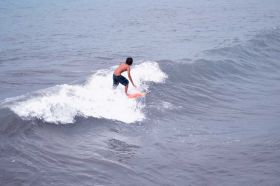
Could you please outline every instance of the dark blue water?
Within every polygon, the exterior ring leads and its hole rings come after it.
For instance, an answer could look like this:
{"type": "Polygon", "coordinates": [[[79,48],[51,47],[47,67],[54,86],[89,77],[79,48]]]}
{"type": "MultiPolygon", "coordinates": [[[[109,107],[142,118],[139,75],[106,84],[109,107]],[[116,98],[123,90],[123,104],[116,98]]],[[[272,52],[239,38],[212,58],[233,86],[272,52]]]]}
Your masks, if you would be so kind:
{"type": "MultiPolygon", "coordinates": [[[[125,185],[242,185],[280,185],[280,95],[280,11],[280,2],[276,0],[220,1],[190,0],[134,1],[121,0],[115,1],[88,0],[76,1],[40,1],[26,0],[15,2],[4,0],[0,1],[0,185],[10,186],[27,185],[41,186],[58,185],[76,186],[125,185]],[[128,56],[133,56],[132,76],[138,86],[138,90],[148,92],[144,98],[135,100],[127,99],[121,86],[114,90],[111,88],[113,68],[128,56]]],[[[130,92],[138,91],[129,87],[130,92]]]]}

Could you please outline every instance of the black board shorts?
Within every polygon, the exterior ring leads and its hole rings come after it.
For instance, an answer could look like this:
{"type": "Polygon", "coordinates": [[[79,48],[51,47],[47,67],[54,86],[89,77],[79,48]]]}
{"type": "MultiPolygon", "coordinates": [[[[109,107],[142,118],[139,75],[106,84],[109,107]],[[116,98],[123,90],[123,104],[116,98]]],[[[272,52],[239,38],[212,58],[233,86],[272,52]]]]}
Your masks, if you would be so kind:
{"type": "Polygon", "coordinates": [[[125,77],[121,75],[117,76],[113,74],[113,87],[117,87],[119,83],[120,83],[125,86],[127,86],[129,82],[125,77]]]}

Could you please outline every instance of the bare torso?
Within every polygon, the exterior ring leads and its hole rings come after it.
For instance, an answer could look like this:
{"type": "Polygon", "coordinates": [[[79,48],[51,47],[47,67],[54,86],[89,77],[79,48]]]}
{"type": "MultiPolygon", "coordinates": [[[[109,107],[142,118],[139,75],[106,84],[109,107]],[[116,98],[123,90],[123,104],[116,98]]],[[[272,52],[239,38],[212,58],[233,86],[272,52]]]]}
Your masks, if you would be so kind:
{"type": "Polygon", "coordinates": [[[122,74],[121,73],[128,70],[129,67],[130,69],[129,65],[125,64],[120,64],[118,68],[114,71],[114,75],[118,76],[122,74]]]}

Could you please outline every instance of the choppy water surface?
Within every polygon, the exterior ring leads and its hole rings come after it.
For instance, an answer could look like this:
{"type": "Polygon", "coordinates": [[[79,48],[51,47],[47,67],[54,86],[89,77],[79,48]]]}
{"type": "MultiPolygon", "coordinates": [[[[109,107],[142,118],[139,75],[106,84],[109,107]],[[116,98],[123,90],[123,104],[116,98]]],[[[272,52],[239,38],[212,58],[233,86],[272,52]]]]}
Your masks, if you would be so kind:
{"type": "Polygon", "coordinates": [[[204,0],[192,1],[128,1],[124,0],[112,1],[39,1],[26,0],[17,2],[1,1],[0,6],[0,150],[0,185],[83,185],[265,185],[280,185],[280,125],[280,61],[280,2],[275,0],[262,1],[258,0],[240,1],[208,1],[204,0]],[[139,90],[149,92],[145,97],[137,100],[127,99],[123,93],[123,87],[112,89],[112,74],[114,67],[128,56],[133,56],[135,61],[131,72],[139,90]]]}

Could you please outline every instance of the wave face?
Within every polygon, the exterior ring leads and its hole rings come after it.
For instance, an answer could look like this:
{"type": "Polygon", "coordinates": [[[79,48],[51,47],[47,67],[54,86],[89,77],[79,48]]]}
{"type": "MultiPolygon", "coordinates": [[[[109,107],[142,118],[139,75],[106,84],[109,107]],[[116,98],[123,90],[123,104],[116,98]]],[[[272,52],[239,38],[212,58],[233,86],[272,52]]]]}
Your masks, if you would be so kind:
{"type": "MultiPolygon", "coordinates": [[[[265,120],[267,117],[274,121],[279,120],[279,108],[280,110],[279,93],[280,65],[279,61],[280,47],[280,29],[273,29],[259,34],[255,37],[245,42],[231,46],[207,50],[196,59],[190,60],[181,60],[180,62],[168,61],[161,61],[162,67],[169,77],[165,85],[158,88],[165,92],[164,99],[172,105],[177,105],[176,112],[186,116],[185,120],[197,122],[197,120],[214,121],[233,121],[237,119],[245,120],[249,118],[252,119],[265,120]]],[[[173,117],[177,116],[174,113],[173,117]]]]}
{"type": "MultiPolygon", "coordinates": [[[[120,121],[126,123],[130,123],[143,120],[145,117],[143,110],[145,106],[145,102],[134,99],[128,99],[124,92],[124,88],[121,84],[115,89],[112,88],[112,76],[113,68],[109,69],[99,70],[90,77],[84,85],[67,85],[69,84],[60,85],[36,92],[37,93],[13,99],[13,101],[8,101],[4,104],[22,118],[29,119],[35,118],[40,119],[46,122],[61,124],[71,123],[75,122],[75,117],[86,117],[102,118],[120,121]]],[[[156,62],[146,61],[132,68],[131,72],[135,84],[140,86],[142,91],[148,91],[150,83],[163,83],[167,76],[165,73],[160,70],[159,66],[156,62]]],[[[138,91],[130,86],[128,90],[132,92],[138,91]]]]}

